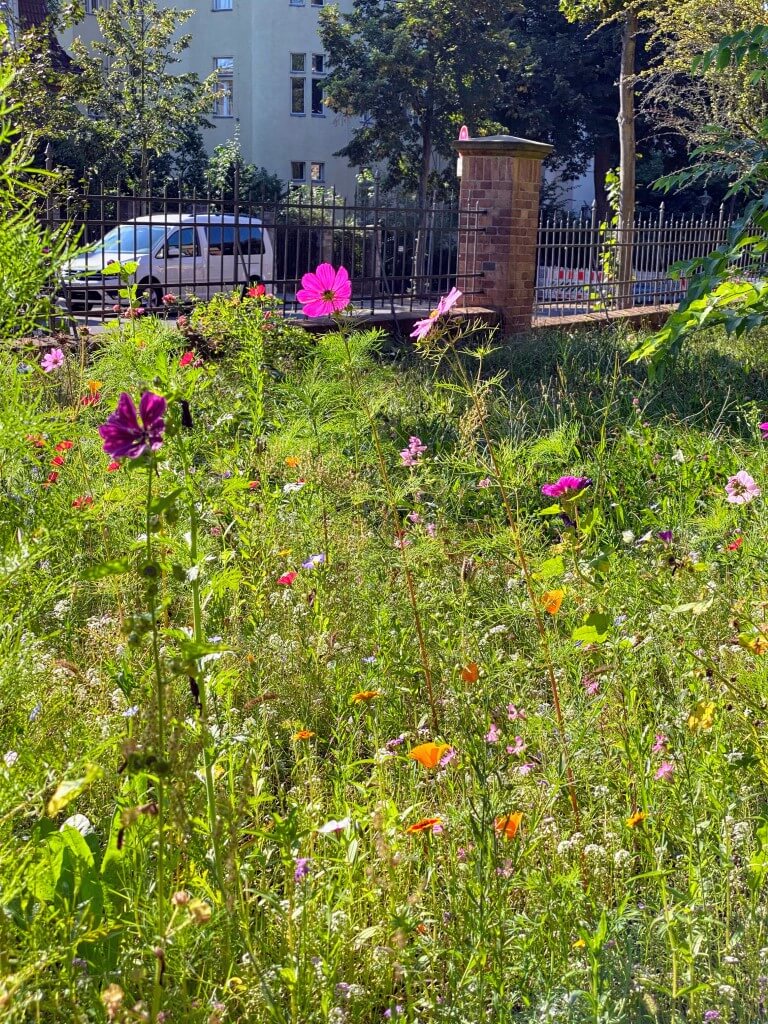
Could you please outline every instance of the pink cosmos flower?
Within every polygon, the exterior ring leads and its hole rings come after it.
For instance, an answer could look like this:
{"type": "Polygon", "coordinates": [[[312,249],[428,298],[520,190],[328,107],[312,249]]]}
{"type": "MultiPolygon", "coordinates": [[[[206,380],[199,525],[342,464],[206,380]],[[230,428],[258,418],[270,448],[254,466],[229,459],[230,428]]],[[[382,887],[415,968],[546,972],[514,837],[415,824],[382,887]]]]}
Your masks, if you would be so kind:
{"type": "Polygon", "coordinates": [[[328,263],[323,263],[316,268],[315,272],[305,274],[302,279],[302,287],[297,294],[297,300],[302,304],[304,315],[313,318],[327,316],[344,309],[351,301],[352,289],[347,270],[343,267],[336,269],[328,263]]]}
{"type": "Polygon", "coordinates": [[[410,336],[418,341],[422,340],[432,329],[437,319],[452,309],[453,307],[462,296],[462,292],[454,286],[448,294],[440,298],[438,305],[429,315],[429,317],[415,323],[414,328],[410,336]]]}
{"type": "Polygon", "coordinates": [[[661,763],[654,776],[655,779],[661,781],[671,781],[674,775],[676,768],[674,762],[665,760],[661,763]]]}
{"type": "Polygon", "coordinates": [[[120,396],[116,410],[98,430],[103,440],[103,450],[114,458],[137,458],[149,451],[155,452],[161,447],[165,428],[164,416],[167,404],[165,398],[151,392],[145,392],[141,398],[137,415],[136,405],[130,395],[124,392],[120,396]]]}
{"type": "Polygon", "coordinates": [[[760,488],[750,474],[743,470],[728,479],[725,489],[728,503],[741,505],[751,502],[755,497],[759,497],[762,493],[760,488]]]}
{"type": "Polygon", "coordinates": [[[65,359],[63,351],[59,348],[55,348],[42,357],[41,363],[41,367],[47,374],[60,368],[64,365],[65,359]]]}
{"type": "Polygon", "coordinates": [[[485,739],[488,744],[493,744],[497,743],[501,735],[501,732],[498,726],[492,722],[488,732],[485,736],[485,739]]]}
{"type": "Polygon", "coordinates": [[[591,479],[586,477],[564,476],[557,480],[554,484],[546,484],[541,487],[541,493],[548,497],[569,499],[574,497],[587,487],[591,485],[591,479]]]}

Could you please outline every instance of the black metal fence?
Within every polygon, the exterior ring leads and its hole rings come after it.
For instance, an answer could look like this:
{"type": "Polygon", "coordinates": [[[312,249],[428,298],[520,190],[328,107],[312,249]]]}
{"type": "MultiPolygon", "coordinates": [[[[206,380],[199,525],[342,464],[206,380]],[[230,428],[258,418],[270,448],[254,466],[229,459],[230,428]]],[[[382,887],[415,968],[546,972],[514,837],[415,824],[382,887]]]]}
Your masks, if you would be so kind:
{"type": "Polygon", "coordinates": [[[457,285],[471,303],[481,290],[480,274],[457,276],[458,245],[472,246],[476,235],[484,230],[482,210],[464,211],[454,204],[432,202],[424,207],[389,201],[373,188],[351,203],[327,190],[301,190],[267,202],[248,196],[118,194],[101,189],[47,200],[46,217],[51,228],[67,225],[73,239],[79,238],[81,254],[69,263],[56,286],[57,303],[73,318],[105,319],[121,313],[130,303],[124,292],[127,284],[136,286],[136,297],[146,310],[177,309],[196,299],[209,299],[214,293],[245,289],[261,284],[281,303],[285,316],[302,316],[296,297],[303,275],[323,262],[346,267],[352,281],[354,306],[364,313],[410,313],[432,308],[435,298],[457,285]],[[118,265],[131,272],[129,280],[120,278],[118,265]]]}
{"type": "Polygon", "coordinates": [[[536,291],[534,313],[538,318],[597,313],[623,307],[660,307],[678,303],[686,294],[688,281],[671,276],[670,270],[675,263],[705,256],[726,241],[731,222],[723,207],[708,216],[666,214],[663,203],[656,212],[637,214],[633,231],[620,232],[616,224],[598,220],[595,205],[587,215],[564,215],[542,218],[539,225],[536,291]]]}

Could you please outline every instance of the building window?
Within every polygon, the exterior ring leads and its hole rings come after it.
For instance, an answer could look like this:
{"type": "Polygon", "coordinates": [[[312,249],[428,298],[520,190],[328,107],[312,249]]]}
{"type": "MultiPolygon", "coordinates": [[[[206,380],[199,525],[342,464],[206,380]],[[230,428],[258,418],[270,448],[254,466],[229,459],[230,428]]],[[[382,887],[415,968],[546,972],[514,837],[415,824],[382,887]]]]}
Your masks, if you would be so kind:
{"type": "Polygon", "coordinates": [[[292,181],[304,181],[306,176],[306,165],[304,161],[291,161],[291,177],[292,181]]]}
{"type": "Polygon", "coordinates": [[[213,116],[220,117],[234,117],[234,59],[230,57],[214,58],[214,69],[217,75],[217,93],[214,103],[213,116]]]}
{"type": "Polygon", "coordinates": [[[97,10],[105,7],[105,0],[86,0],[85,9],[86,14],[95,14],[97,10]]]}
{"type": "Polygon", "coordinates": [[[291,77],[291,113],[297,115],[303,115],[305,112],[305,79],[302,77],[291,77]]]}
{"type": "Polygon", "coordinates": [[[233,0],[213,0],[212,7],[212,11],[231,11],[233,8],[233,0]]]}
{"type": "Polygon", "coordinates": [[[321,75],[325,73],[324,56],[323,54],[312,54],[312,74],[321,75]]]}
{"type": "Polygon", "coordinates": [[[325,182],[325,164],[322,162],[312,162],[310,165],[310,177],[312,182],[325,182]]]}
{"type": "Polygon", "coordinates": [[[303,53],[291,53],[291,72],[295,74],[304,74],[306,65],[306,55],[303,53]]]}
{"type": "Polygon", "coordinates": [[[324,115],[323,94],[323,79],[312,79],[311,88],[311,107],[313,115],[324,115]]]}
{"type": "Polygon", "coordinates": [[[324,0],[311,0],[311,5],[316,7],[320,7],[324,6],[324,0]]]}
{"type": "Polygon", "coordinates": [[[305,0],[289,0],[291,6],[305,6],[305,0]]]}

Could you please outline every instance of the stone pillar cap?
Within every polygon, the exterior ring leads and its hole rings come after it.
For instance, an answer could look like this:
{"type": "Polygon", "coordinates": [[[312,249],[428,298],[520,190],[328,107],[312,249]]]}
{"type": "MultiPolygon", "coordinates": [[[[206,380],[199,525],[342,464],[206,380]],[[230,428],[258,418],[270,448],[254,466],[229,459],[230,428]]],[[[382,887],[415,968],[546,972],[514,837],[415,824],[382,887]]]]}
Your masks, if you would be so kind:
{"type": "Polygon", "coordinates": [[[548,144],[504,134],[458,140],[453,144],[460,154],[495,155],[507,155],[544,160],[554,151],[554,147],[548,144]]]}

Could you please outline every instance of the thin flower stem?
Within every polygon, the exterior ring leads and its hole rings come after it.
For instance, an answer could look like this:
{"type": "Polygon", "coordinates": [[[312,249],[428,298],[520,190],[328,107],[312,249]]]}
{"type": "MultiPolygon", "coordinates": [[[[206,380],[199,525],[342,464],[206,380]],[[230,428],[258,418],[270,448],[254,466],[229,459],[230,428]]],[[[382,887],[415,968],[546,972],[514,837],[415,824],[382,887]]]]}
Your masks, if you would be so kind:
{"type": "MultiPolygon", "coordinates": [[[[166,927],[166,902],[164,841],[165,837],[165,797],[164,774],[166,766],[165,699],[165,683],[160,658],[157,630],[156,599],[156,585],[154,576],[149,576],[147,589],[151,623],[152,651],[155,676],[157,704],[157,804],[158,840],[156,883],[157,921],[158,936],[164,939],[166,927]]],[[[150,461],[147,472],[148,478],[146,505],[146,547],[147,571],[151,570],[153,563],[151,506],[154,463],[150,461]]],[[[154,978],[151,1021],[156,1021],[159,1011],[161,995],[161,963],[158,958],[154,978]]]]}
{"type": "MultiPolygon", "coordinates": [[[[208,721],[208,695],[204,674],[201,669],[196,678],[200,711],[200,720],[203,732],[204,748],[204,769],[208,823],[214,855],[214,867],[216,879],[222,898],[225,899],[224,875],[217,822],[215,789],[213,775],[213,763],[215,759],[215,753],[208,721]]],[[[190,559],[193,569],[197,569],[199,533],[199,524],[197,511],[192,491],[186,450],[183,440],[179,438],[179,448],[185,480],[189,494],[190,542],[190,559]]],[[[203,640],[202,608],[200,594],[200,580],[197,572],[193,572],[191,583],[193,627],[193,636],[196,644],[201,644],[203,640]]]]}
{"type": "Polygon", "coordinates": [[[558,684],[543,616],[535,591],[516,516],[513,512],[510,500],[503,479],[495,447],[488,432],[485,411],[478,399],[475,386],[470,380],[458,354],[451,348],[455,366],[475,410],[483,437],[492,463],[494,475],[502,500],[516,553],[534,616],[536,627],[540,637],[562,746],[569,796],[577,828],[580,824],[580,814],[567,740],[558,684]]]}
{"type": "MultiPolygon", "coordinates": [[[[408,597],[414,620],[420,659],[429,704],[432,729],[436,735],[439,728],[439,718],[434,690],[431,666],[412,573],[408,561],[404,545],[400,544],[399,548],[408,597]]],[[[382,480],[387,497],[395,532],[399,529],[397,518],[397,505],[388,472],[377,424],[369,408],[366,400],[362,397],[358,379],[353,367],[347,337],[340,323],[339,330],[342,337],[347,355],[349,379],[356,400],[362,409],[371,431],[382,480]]]]}

